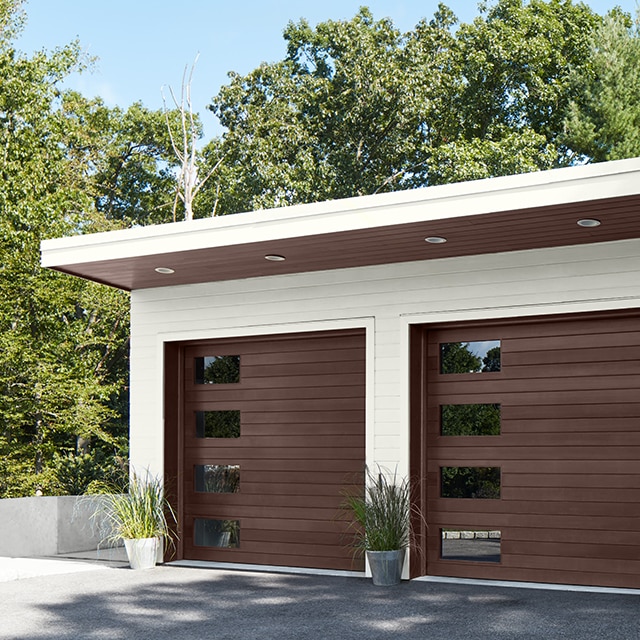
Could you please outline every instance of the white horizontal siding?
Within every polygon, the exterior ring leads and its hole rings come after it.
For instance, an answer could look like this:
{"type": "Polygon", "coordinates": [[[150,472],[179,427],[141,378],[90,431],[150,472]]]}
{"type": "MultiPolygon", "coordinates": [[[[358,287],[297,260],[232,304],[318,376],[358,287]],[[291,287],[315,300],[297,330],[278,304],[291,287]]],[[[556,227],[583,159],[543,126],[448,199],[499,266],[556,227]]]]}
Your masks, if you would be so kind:
{"type": "Polygon", "coordinates": [[[162,471],[162,346],[164,341],[265,334],[363,325],[368,331],[368,394],[367,456],[369,463],[391,464],[403,473],[408,469],[408,326],[412,323],[599,310],[611,308],[640,307],[640,239],[618,242],[378,266],[135,291],[132,295],[132,381],[131,432],[132,462],[137,466],[162,471]]]}
{"type": "MultiPolygon", "coordinates": [[[[136,297],[146,294],[157,296],[159,291],[174,292],[180,296],[167,308],[165,298],[147,300],[136,321],[141,330],[147,324],[156,326],[161,315],[163,327],[180,330],[186,313],[191,315],[192,328],[209,325],[213,321],[226,324],[255,324],[254,309],[261,306],[260,324],[305,321],[311,317],[318,319],[360,316],[363,309],[376,309],[378,317],[395,316],[398,306],[420,310],[427,304],[435,308],[449,308],[473,300],[473,307],[484,306],[489,298],[491,307],[522,303],[521,296],[526,296],[525,303],[555,302],[558,293],[573,292],[572,299],[591,298],[594,290],[607,289],[613,274],[621,288],[620,295],[628,295],[622,287],[636,287],[636,256],[602,260],[595,254],[582,262],[564,263],[553,262],[545,264],[521,266],[514,264],[499,269],[484,269],[477,259],[469,262],[469,271],[453,272],[442,274],[427,271],[409,278],[402,276],[401,265],[388,266],[376,281],[359,280],[323,283],[318,274],[301,274],[296,279],[313,278],[315,285],[300,287],[291,276],[282,280],[283,290],[266,292],[243,287],[245,282],[237,282],[236,293],[226,294],[215,290],[216,285],[199,285],[135,292],[136,297]],[[215,316],[208,314],[213,306],[215,310],[215,316]],[[544,288],[540,288],[540,281],[544,281],[544,288]],[[182,297],[189,292],[192,297],[182,297]],[[287,281],[293,285],[287,289],[287,281]]],[[[278,278],[261,278],[250,281],[259,285],[278,278]]],[[[454,266],[457,260],[442,260],[454,266]]]]}

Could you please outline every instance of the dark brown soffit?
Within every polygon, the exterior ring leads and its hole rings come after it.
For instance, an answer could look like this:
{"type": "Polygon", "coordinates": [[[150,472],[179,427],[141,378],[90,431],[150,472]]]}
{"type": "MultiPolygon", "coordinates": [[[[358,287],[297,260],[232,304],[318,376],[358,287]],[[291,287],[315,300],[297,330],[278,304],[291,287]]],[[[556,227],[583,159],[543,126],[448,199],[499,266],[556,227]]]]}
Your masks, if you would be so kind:
{"type": "Polygon", "coordinates": [[[613,241],[640,237],[640,195],[629,196],[471,216],[301,237],[272,241],[100,261],[56,266],[56,270],[126,290],[207,282],[424,260],[613,241]],[[579,218],[596,218],[602,221],[602,226],[592,229],[579,227],[576,223],[579,218]],[[446,244],[430,244],[424,241],[426,236],[441,236],[447,238],[446,244]],[[263,256],[276,253],[287,257],[285,262],[268,262],[263,256]],[[169,267],[176,272],[170,275],[155,273],[155,267],[169,267]]]}

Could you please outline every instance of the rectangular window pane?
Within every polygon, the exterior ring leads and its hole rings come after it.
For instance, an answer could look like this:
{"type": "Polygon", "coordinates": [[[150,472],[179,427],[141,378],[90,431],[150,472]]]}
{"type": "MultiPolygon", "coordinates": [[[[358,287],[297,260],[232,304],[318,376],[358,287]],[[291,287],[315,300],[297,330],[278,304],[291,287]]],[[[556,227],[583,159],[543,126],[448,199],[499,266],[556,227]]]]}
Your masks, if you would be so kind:
{"type": "Polygon", "coordinates": [[[239,383],[240,379],[240,356],[225,355],[223,356],[208,356],[195,358],[195,384],[230,384],[239,383]]]}
{"type": "Polygon", "coordinates": [[[218,520],[212,519],[196,518],[194,521],[194,546],[201,546],[223,548],[236,548],[240,546],[239,542],[240,524],[239,520],[218,520]]]}
{"type": "Polygon", "coordinates": [[[196,411],[196,436],[199,438],[240,438],[241,416],[240,410],[228,410],[226,411],[196,411]]]}
{"type": "Polygon", "coordinates": [[[441,405],[441,436],[487,436],[500,434],[501,420],[501,404],[469,404],[441,405]]]}
{"type": "Polygon", "coordinates": [[[501,344],[500,340],[491,340],[487,341],[441,343],[440,348],[440,373],[445,374],[455,374],[497,372],[501,371],[501,358],[500,354],[501,344]]]}
{"type": "Polygon", "coordinates": [[[240,484],[240,465],[195,465],[194,469],[195,477],[195,492],[220,493],[235,493],[239,492],[240,484]]]}
{"type": "Polygon", "coordinates": [[[441,529],[441,559],[473,561],[478,562],[501,562],[501,531],[495,530],[463,530],[441,529]]]}
{"type": "Polygon", "coordinates": [[[491,499],[500,499],[501,478],[500,467],[441,467],[441,498],[450,498],[491,499]]]}

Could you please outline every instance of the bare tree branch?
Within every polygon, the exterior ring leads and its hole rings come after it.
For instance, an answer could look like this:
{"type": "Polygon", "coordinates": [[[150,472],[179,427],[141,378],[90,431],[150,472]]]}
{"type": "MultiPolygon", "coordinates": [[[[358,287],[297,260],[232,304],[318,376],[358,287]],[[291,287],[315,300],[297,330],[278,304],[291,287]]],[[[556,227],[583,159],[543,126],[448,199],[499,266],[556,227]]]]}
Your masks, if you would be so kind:
{"type": "Polygon", "coordinates": [[[222,163],[222,158],[218,160],[214,166],[202,180],[198,175],[198,161],[197,144],[200,134],[197,117],[194,113],[191,96],[191,87],[196,64],[199,57],[198,53],[190,69],[186,65],[183,74],[180,100],[179,102],[170,86],[169,91],[174,104],[180,115],[180,141],[172,127],[166,102],[164,92],[162,92],[165,119],[173,151],[180,164],[176,196],[173,207],[173,219],[176,221],[178,202],[182,201],[185,211],[185,220],[193,220],[193,202],[196,195],[222,163]]]}

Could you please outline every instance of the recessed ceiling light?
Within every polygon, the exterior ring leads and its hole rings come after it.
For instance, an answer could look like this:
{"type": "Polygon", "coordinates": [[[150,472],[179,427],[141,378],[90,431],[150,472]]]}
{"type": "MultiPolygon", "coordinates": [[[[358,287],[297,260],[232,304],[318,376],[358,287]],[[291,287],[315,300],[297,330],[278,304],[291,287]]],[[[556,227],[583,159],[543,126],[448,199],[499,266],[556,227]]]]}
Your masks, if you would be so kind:
{"type": "Polygon", "coordinates": [[[174,269],[173,269],[166,267],[158,267],[154,269],[157,273],[167,275],[175,273],[174,269]]]}
{"type": "Polygon", "coordinates": [[[279,262],[284,261],[286,260],[285,256],[274,254],[269,254],[264,256],[266,260],[275,262],[279,262]]]}
{"type": "Polygon", "coordinates": [[[585,218],[586,219],[581,219],[577,221],[577,225],[581,227],[587,228],[591,228],[600,226],[601,225],[601,221],[597,219],[585,218]]]}
{"type": "Polygon", "coordinates": [[[442,244],[447,242],[447,239],[443,237],[437,236],[433,236],[429,237],[426,237],[425,240],[427,243],[436,244],[442,244]]]}

